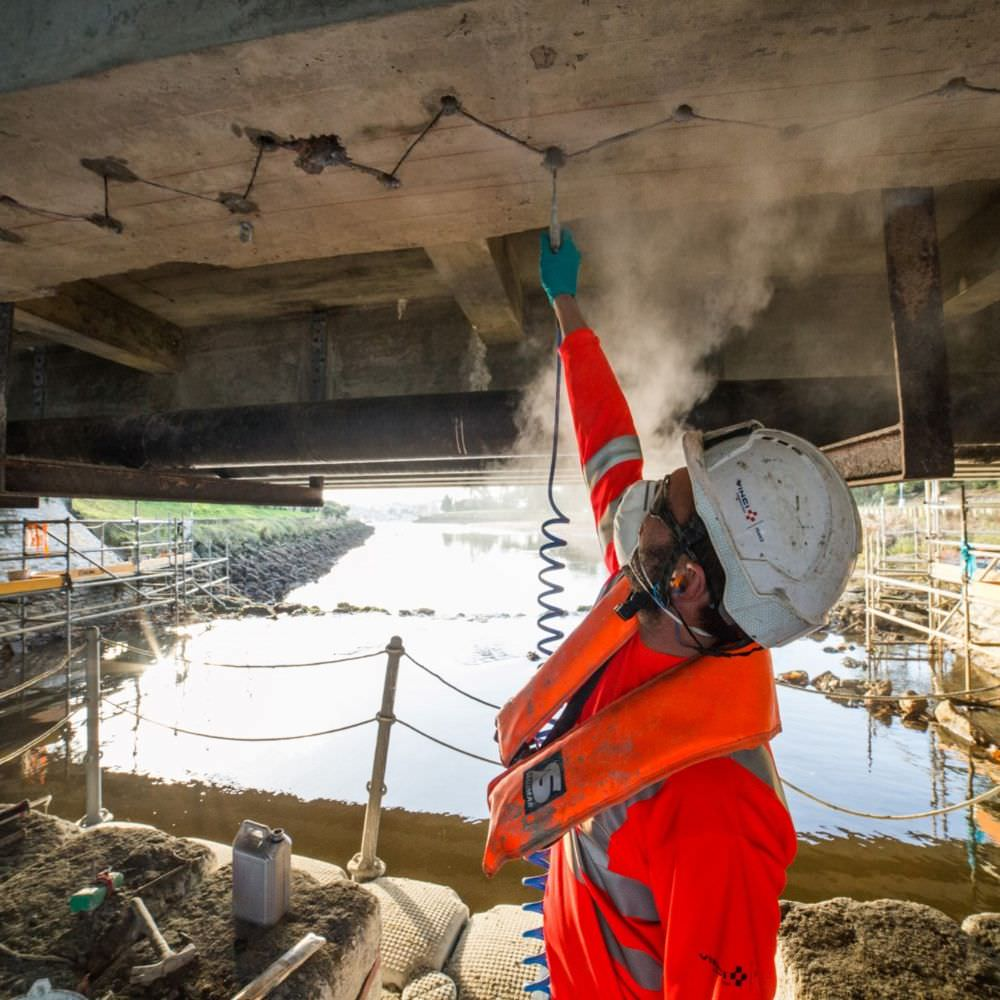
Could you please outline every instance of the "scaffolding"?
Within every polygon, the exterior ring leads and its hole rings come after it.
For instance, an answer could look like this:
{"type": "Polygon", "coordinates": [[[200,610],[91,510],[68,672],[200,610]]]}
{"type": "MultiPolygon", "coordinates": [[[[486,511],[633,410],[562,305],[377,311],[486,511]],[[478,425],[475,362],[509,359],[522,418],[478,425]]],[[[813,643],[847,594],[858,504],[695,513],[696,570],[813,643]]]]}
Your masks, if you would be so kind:
{"type": "Polygon", "coordinates": [[[229,544],[222,555],[195,553],[192,519],[149,520],[145,519],[89,521],[69,517],[58,519],[0,519],[0,642],[10,642],[20,660],[20,683],[27,681],[27,638],[62,631],[65,636],[68,676],[73,629],[137,609],[174,608],[175,620],[196,596],[221,604],[230,593],[229,544]]]}
{"type": "Polygon", "coordinates": [[[971,673],[977,652],[1000,646],[1000,498],[968,499],[965,483],[957,483],[952,491],[943,490],[941,481],[927,481],[922,503],[893,507],[885,503],[863,509],[864,536],[863,549],[865,596],[865,642],[870,655],[880,643],[878,629],[883,624],[915,634],[929,645],[933,659],[949,648],[963,658],[966,689],[971,687],[971,673]]]}

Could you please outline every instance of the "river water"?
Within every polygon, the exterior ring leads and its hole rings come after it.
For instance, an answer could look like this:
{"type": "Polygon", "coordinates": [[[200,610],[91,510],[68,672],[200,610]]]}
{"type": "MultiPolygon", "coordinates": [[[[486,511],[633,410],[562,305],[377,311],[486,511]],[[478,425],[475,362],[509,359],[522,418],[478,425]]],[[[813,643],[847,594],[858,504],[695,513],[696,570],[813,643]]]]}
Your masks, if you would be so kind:
{"type": "MultiPolygon", "coordinates": [[[[537,531],[525,525],[385,522],[364,546],[345,555],[328,576],[289,595],[289,601],[317,605],[328,614],[223,620],[185,627],[175,647],[165,646],[142,673],[108,676],[102,731],[105,803],[118,818],[154,823],[173,832],[228,841],[246,816],[290,829],[297,851],[344,864],[358,848],[376,729],[372,723],[334,734],[287,742],[222,741],[177,731],[255,738],[318,732],[372,719],[380,704],[387,640],[398,634],[410,656],[474,697],[500,705],[531,675],[535,664],[527,657],[537,641],[537,531]],[[375,654],[340,664],[266,670],[263,665],[322,661],[375,654]],[[370,610],[337,613],[341,602],[370,610]]],[[[490,883],[477,870],[485,829],[485,785],[499,768],[435,743],[426,736],[494,761],[493,710],[452,690],[404,657],[396,695],[396,716],[426,735],[396,724],[392,732],[379,853],[392,873],[452,884],[475,910],[531,897],[519,885],[522,866],[512,865],[490,883]]],[[[967,809],[944,817],[900,822],[857,817],[831,811],[789,790],[788,798],[801,844],[785,895],[805,902],[843,894],[862,899],[891,896],[929,903],[954,916],[1000,908],[1000,848],[988,838],[999,814],[967,809]]],[[[934,734],[874,720],[862,709],[845,707],[811,692],[781,688],[783,733],[772,745],[780,770],[789,781],[835,803],[871,813],[917,813],[986,790],[992,783],[934,734]]],[[[83,810],[82,767],[85,733],[82,709],[70,737],[0,770],[0,800],[53,791],[55,812],[73,817],[83,810]]],[[[566,628],[577,622],[602,583],[590,530],[572,529],[560,603],[569,610],[566,628]]],[[[864,656],[831,635],[821,642],[807,638],[775,653],[776,669],[858,676],[842,659],[864,656]]],[[[879,673],[892,677],[895,688],[929,689],[931,672],[919,646],[899,646],[879,673]]],[[[109,645],[108,655],[135,662],[136,653],[109,645]]]]}

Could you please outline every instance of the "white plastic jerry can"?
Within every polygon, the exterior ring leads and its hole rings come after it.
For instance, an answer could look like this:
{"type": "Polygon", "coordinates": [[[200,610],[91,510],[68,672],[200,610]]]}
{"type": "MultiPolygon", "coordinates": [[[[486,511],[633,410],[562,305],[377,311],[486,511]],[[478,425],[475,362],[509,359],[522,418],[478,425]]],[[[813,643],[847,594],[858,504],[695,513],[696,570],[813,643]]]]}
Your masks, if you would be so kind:
{"type": "Polygon", "coordinates": [[[262,926],[275,925],[287,911],[290,899],[291,859],[291,839],[282,828],[274,828],[249,820],[243,820],[233,844],[232,872],[233,876],[232,902],[234,919],[262,926]]]}
{"type": "Polygon", "coordinates": [[[49,979],[42,979],[34,982],[28,993],[14,1000],[86,1000],[83,994],[74,991],[52,988],[49,979]]]}

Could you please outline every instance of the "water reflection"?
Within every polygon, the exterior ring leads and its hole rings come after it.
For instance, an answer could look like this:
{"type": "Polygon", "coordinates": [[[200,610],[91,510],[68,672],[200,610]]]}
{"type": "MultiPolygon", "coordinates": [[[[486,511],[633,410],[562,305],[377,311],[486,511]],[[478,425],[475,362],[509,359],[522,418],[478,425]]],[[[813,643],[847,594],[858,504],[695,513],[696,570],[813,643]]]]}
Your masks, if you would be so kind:
{"type": "MultiPolygon", "coordinates": [[[[318,732],[373,718],[380,701],[385,657],[294,669],[236,669],[218,664],[289,664],[379,651],[393,634],[400,635],[412,656],[479,698],[501,705],[532,673],[529,655],[536,641],[537,539],[527,531],[402,523],[381,525],[365,546],[348,554],[327,577],[289,596],[332,612],[340,602],[386,609],[361,613],[220,621],[190,628],[140,675],[111,678],[102,731],[107,805],[120,817],[154,822],[178,832],[230,840],[240,820],[250,816],[292,828],[297,850],[342,863],[357,850],[375,735],[374,725],[292,742],[220,742],[180,731],[259,737],[318,732]]],[[[990,808],[900,823],[838,814],[789,791],[789,804],[802,841],[799,856],[790,873],[788,895],[805,900],[844,894],[866,899],[892,894],[929,903],[957,916],[978,909],[1000,909],[1000,848],[988,838],[990,828],[1000,837],[1000,813],[990,808]]],[[[812,691],[780,689],[784,733],[773,744],[779,767],[789,780],[832,801],[871,813],[911,813],[961,800],[990,786],[990,779],[937,737],[826,699],[812,691]]],[[[499,768],[457,755],[398,725],[391,736],[382,853],[395,873],[454,883],[474,909],[522,897],[513,874],[489,885],[477,873],[484,832],[485,785],[499,768]]],[[[418,728],[478,755],[495,759],[492,710],[467,700],[404,659],[397,692],[396,715],[418,728]]],[[[828,669],[842,677],[890,676],[895,690],[930,688],[932,667],[916,646],[890,649],[877,666],[852,667],[845,657],[863,660],[863,654],[830,637],[820,643],[806,639],[774,652],[777,671],[803,669],[812,677],[828,669]]],[[[22,774],[14,764],[0,770],[0,795],[14,799],[25,784],[47,783],[63,816],[82,812],[83,713],[77,712],[68,745],[53,744],[22,774]]],[[[563,579],[565,608],[589,605],[602,580],[591,560],[570,558],[563,579]]],[[[40,719],[4,719],[4,745],[40,732],[40,719]]],[[[590,526],[579,532],[579,552],[592,542],[590,526]]],[[[565,618],[567,629],[581,617],[575,611],[565,618]]]]}

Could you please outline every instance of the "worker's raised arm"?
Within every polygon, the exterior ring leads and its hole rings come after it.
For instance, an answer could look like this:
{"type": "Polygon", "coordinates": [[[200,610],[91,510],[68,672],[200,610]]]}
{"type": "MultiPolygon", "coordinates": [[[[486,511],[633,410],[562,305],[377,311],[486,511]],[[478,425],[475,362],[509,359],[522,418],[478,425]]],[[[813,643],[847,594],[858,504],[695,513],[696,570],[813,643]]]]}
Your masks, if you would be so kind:
{"type": "Polygon", "coordinates": [[[629,486],[642,478],[642,454],[629,407],[597,337],[587,326],[575,298],[580,255],[568,230],[563,230],[563,244],[556,253],[551,248],[547,234],[542,234],[541,267],[542,286],[554,308],[564,338],[560,350],[564,367],[567,393],[577,439],[580,460],[588,488],[604,557],[610,573],[619,568],[613,542],[613,521],[622,495],[629,486]]]}

